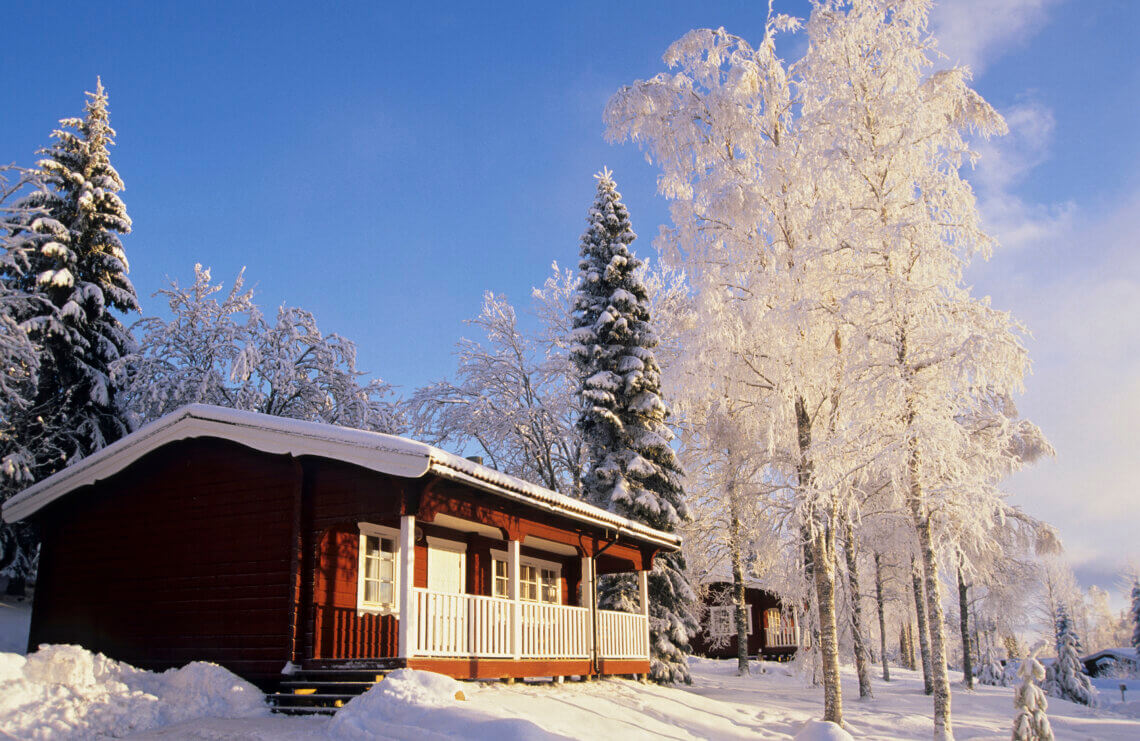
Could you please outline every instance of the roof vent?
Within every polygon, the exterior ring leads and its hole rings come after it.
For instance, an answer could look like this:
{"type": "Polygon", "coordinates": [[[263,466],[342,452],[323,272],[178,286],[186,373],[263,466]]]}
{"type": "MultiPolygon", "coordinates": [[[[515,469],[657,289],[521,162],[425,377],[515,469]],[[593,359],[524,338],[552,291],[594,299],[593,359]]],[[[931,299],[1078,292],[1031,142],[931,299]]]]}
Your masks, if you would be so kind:
{"type": "Polygon", "coordinates": [[[467,456],[466,459],[480,465],[483,465],[483,456],[473,455],[471,456],[467,456]]]}

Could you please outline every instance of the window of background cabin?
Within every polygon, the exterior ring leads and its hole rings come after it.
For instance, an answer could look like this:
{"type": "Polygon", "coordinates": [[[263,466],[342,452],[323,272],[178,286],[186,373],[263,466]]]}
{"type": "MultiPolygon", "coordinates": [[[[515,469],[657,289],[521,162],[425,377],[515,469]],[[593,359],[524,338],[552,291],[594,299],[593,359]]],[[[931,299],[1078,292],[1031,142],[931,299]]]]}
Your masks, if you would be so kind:
{"type": "MultiPolygon", "coordinates": [[[[709,634],[715,636],[736,635],[736,605],[716,605],[710,607],[709,616],[709,634]]],[[[746,605],[747,636],[752,633],[752,605],[746,605]]]]}
{"type": "Polygon", "coordinates": [[[384,613],[391,614],[397,612],[398,592],[397,586],[398,568],[398,530],[360,522],[357,604],[359,612],[384,613]]]}

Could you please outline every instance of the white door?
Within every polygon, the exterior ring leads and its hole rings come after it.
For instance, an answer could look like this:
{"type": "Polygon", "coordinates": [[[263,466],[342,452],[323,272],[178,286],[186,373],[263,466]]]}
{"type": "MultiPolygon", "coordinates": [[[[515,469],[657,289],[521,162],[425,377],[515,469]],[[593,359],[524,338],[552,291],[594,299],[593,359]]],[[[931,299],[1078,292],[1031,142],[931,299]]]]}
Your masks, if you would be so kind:
{"type": "Polygon", "coordinates": [[[460,543],[452,544],[446,541],[438,543],[429,542],[428,557],[428,587],[430,591],[454,594],[460,594],[465,592],[465,545],[460,543]]]}

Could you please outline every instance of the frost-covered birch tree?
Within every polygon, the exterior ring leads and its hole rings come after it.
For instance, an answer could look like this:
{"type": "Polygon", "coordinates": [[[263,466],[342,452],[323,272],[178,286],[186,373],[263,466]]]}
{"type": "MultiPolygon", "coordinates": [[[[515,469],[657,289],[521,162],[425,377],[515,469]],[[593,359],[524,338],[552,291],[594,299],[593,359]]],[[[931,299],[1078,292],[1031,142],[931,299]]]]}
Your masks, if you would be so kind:
{"type": "MultiPolygon", "coordinates": [[[[674,435],[666,423],[668,411],[661,393],[660,370],[653,350],[659,342],[650,314],[649,295],[637,269],[643,264],[628,247],[637,238],[610,171],[597,174],[597,189],[580,245],[580,281],[572,308],[571,357],[579,373],[581,408],[578,426],[587,453],[582,496],[592,503],[664,531],[675,532],[689,516],[682,488],[682,471],[670,443],[674,435]]],[[[689,636],[698,628],[691,614],[695,596],[687,578],[683,554],[670,552],[657,557],[649,577],[651,677],[660,682],[690,681],[687,665],[689,636]]],[[[629,576],[616,575],[603,582],[598,604],[614,609],[631,610],[637,607],[637,587],[629,576]]]]}
{"type": "MultiPolygon", "coordinates": [[[[877,376],[874,399],[882,420],[884,449],[917,538],[930,634],[936,738],[952,737],[939,556],[948,537],[947,523],[987,530],[1001,511],[1001,494],[993,475],[1009,457],[1009,447],[996,432],[984,447],[961,420],[984,414],[992,399],[1020,391],[1028,365],[1021,327],[1008,314],[971,295],[961,273],[974,255],[988,256],[992,240],[981,230],[974,195],[959,169],[974,160],[966,136],[1002,133],[1006,127],[997,112],[969,87],[969,72],[956,68],[932,73],[934,46],[928,31],[929,2],[854,1],[821,3],[808,21],[812,52],[805,58],[805,114],[818,122],[813,131],[829,144],[827,158],[834,176],[845,180],[846,205],[840,243],[861,253],[867,289],[876,299],[864,320],[873,364],[884,371],[877,376]]],[[[1008,425],[1001,433],[1010,437],[1015,431],[1008,425]]]]}
{"type": "Polygon", "coordinates": [[[397,407],[386,399],[392,388],[376,378],[362,383],[362,373],[356,370],[356,344],[338,335],[321,333],[313,314],[294,307],[281,306],[271,324],[254,303],[253,291],[245,289],[243,269],[226,292],[221,283],[212,283],[210,269],[195,264],[195,281],[187,287],[172,281],[171,286],[158,292],[168,303],[171,318],[146,317],[134,326],[141,349],[138,358],[116,365],[116,374],[126,379],[129,408],[141,423],[154,420],[186,404],[206,403],[279,416],[391,433],[399,433],[403,424],[397,407]]]}
{"type": "Polygon", "coordinates": [[[584,450],[577,426],[579,378],[568,353],[570,303],[577,287],[577,277],[554,264],[553,273],[533,296],[541,329],[534,335],[521,329],[516,311],[504,296],[485,293],[481,313],[467,323],[484,334],[484,341],[462,339],[457,346],[458,366],[454,381],[445,380],[417,389],[406,405],[412,435],[432,443],[462,449],[473,447],[493,467],[575,497],[580,493],[584,450]]]}
{"type": "Polygon", "coordinates": [[[673,70],[622,89],[608,103],[606,116],[610,138],[637,141],[662,171],[658,187],[671,201],[674,230],[667,240],[690,278],[697,307],[696,332],[686,351],[695,366],[704,363],[716,373],[692,374],[694,390],[734,401],[742,428],[767,439],[755,441],[764,453],[768,479],[789,495],[782,498],[790,533],[794,533],[817,606],[827,720],[842,722],[835,601],[835,571],[841,492],[830,471],[820,468],[843,423],[838,390],[843,383],[844,333],[822,306],[844,298],[827,276],[844,274],[835,264],[845,256],[820,249],[813,210],[818,197],[794,114],[793,93],[785,66],[775,53],[775,34],[796,28],[796,21],[783,16],[771,16],[762,42],[757,48],[723,30],[694,30],[668,48],[664,60],[673,70]]]}
{"type": "MultiPolygon", "coordinates": [[[[62,455],[49,432],[60,424],[58,417],[39,420],[50,411],[36,405],[42,345],[23,323],[28,319],[58,312],[54,305],[34,289],[34,277],[30,275],[33,254],[39,241],[26,227],[44,213],[27,205],[26,192],[43,188],[37,173],[12,166],[0,167],[0,503],[33,482],[37,459],[58,457],[62,455]]],[[[37,552],[35,535],[26,523],[3,523],[0,527],[0,575],[18,582],[33,572],[37,552]]]]}

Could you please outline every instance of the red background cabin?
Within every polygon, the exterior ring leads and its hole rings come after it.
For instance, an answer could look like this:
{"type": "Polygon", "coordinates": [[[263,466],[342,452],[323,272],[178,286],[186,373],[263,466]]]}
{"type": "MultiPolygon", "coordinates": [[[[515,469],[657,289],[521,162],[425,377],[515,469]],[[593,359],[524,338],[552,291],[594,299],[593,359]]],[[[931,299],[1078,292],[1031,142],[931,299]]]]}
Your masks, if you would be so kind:
{"type": "MultiPolygon", "coordinates": [[[[748,620],[747,654],[770,660],[788,660],[793,657],[800,641],[796,611],[787,609],[776,594],[757,587],[746,587],[745,592],[748,620]]],[[[731,595],[732,585],[727,582],[714,582],[706,585],[705,614],[701,632],[692,638],[691,645],[695,654],[717,658],[736,658],[738,643],[735,621],[735,607],[731,595]]]]}

